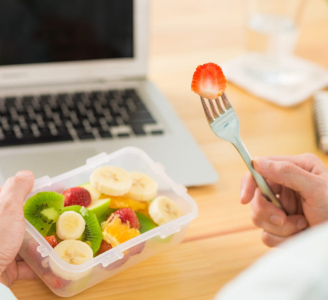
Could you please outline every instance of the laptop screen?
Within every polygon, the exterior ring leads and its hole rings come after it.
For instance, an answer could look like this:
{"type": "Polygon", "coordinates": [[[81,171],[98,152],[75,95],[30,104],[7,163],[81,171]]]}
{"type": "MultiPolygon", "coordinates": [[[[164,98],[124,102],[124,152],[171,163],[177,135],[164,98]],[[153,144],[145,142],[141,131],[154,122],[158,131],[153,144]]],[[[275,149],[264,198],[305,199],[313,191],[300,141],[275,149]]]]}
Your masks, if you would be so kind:
{"type": "Polygon", "coordinates": [[[133,58],[133,0],[4,0],[0,0],[0,65],[9,65],[60,62],[104,59],[133,58]]]}

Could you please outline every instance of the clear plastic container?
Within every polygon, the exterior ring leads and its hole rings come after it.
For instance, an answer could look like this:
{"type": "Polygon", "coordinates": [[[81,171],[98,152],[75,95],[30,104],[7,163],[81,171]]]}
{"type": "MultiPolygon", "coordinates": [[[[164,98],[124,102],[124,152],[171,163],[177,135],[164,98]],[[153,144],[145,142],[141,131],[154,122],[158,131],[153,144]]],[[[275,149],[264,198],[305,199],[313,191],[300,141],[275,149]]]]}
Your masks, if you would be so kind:
{"type": "Polygon", "coordinates": [[[19,254],[32,268],[56,295],[63,297],[70,297],[152,256],[181,242],[190,223],[198,214],[198,209],[194,200],[188,195],[185,187],[176,183],[165,174],[163,166],[159,163],[154,162],[146,153],[137,148],[127,147],[110,154],[102,153],[87,160],[86,165],[52,178],[45,176],[35,181],[33,190],[27,197],[25,201],[36,193],[44,191],[53,191],[61,193],[68,188],[80,185],[89,181],[89,177],[96,168],[106,165],[118,166],[128,171],[136,171],[145,173],[158,182],[158,194],[167,196],[177,203],[184,213],[182,217],[148,231],[104,253],[81,265],[71,265],[62,260],[54,250],[36,229],[26,220],[26,230],[23,243],[19,254]],[[68,281],[52,273],[49,263],[51,258],[63,272],[79,274],[80,279],[68,281]]]}

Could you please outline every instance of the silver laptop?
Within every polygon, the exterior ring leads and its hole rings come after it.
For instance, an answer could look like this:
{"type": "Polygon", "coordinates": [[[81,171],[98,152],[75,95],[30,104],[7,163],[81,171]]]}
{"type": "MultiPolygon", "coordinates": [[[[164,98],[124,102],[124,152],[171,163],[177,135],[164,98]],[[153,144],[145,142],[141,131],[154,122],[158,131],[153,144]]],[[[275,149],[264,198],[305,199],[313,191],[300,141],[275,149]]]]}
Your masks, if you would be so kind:
{"type": "Polygon", "coordinates": [[[217,174],[167,101],[154,85],[146,79],[147,73],[148,37],[148,0],[70,0],[66,1],[50,0],[20,1],[16,0],[5,0],[0,2],[0,182],[22,169],[30,169],[38,177],[47,175],[54,176],[85,164],[86,159],[102,152],[111,152],[125,146],[136,146],[146,151],[154,160],[163,163],[168,174],[176,181],[188,186],[208,184],[217,181],[217,174]]]}

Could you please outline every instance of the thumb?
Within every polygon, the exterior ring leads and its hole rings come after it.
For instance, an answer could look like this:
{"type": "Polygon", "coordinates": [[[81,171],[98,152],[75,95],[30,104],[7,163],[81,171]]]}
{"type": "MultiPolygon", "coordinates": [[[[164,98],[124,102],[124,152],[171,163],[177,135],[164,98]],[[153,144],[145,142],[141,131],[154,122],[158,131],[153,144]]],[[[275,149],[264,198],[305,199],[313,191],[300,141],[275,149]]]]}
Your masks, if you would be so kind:
{"type": "Polygon", "coordinates": [[[34,176],[32,172],[28,171],[19,171],[15,176],[7,179],[3,186],[1,190],[0,197],[0,206],[11,207],[17,207],[17,205],[21,207],[24,200],[28,194],[29,194],[33,187],[34,180],[34,176]]]}
{"type": "Polygon", "coordinates": [[[314,175],[307,171],[288,161],[276,161],[270,160],[266,158],[260,158],[256,157],[253,161],[255,170],[267,179],[271,181],[279,184],[298,192],[299,193],[304,196],[311,192],[313,185],[313,183],[316,179],[314,175]]]}

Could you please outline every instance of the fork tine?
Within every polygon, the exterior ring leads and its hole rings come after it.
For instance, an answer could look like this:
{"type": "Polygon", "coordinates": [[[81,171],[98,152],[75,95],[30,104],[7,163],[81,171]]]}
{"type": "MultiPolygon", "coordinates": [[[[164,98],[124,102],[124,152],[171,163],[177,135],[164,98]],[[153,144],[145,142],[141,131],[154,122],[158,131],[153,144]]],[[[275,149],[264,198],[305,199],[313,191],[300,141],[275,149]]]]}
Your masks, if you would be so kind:
{"type": "Polygon", "coordinates": [[[225,93],[224,92],[221,96],[222,99],[225,107],[227,110],[232,107],[225,93]]]}
{"type": "Polygon", "coordinates": [[[208,123],[211,124],[214,120],[210,113],[210,112],[205,102],[204,98],[200,96],[202,105],[204,110],[204,112],[206,116],[208,123]]]}
{"type": "Polygon", "coordinates": [[[215,98],[215,101],[219,110],[220,114],[223,114],[225,111],[220,102],[219,98],[215,98]]]}
{"type": "Polygon", "coordinates": [[[220,117],[219,116],[219,115],[211,99],[208,99],[208,104],[209,102],[214,118],[220,117]]]}

